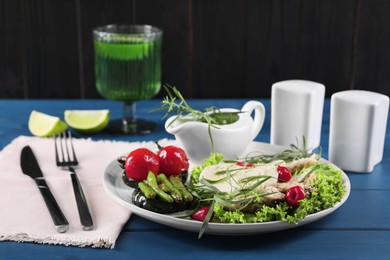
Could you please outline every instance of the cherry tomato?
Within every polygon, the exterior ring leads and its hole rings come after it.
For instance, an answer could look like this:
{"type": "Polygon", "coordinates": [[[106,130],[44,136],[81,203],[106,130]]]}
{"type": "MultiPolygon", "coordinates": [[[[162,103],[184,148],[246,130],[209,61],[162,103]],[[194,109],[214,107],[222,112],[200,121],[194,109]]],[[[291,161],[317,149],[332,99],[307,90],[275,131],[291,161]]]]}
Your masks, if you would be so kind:
{"type": "Polygon", "coordinates": [[[151,171],[155,174],[159,174],[159,159],[157,155],[151,151],[145,148],[139,148],[129,153],[126,158],[124,166],[126,173],[127,177],[136,181],[142,181],[146,179],[149,171],[151,171]]]}
{"type": "Polygon", "coordinates": [[[286,201],[290,206],[295,207],[299,207],[299,200],[301,200],[305,199],[306,195],[304,189],[300,186],[292,186],[286,193],[286,201]]]}
{"type": "Polygon", "coordinates": [[[189,166],[188,158],[186,154],[183,149],[180,148],[175,146],[167,146],[162,148],[158,151],[157,156],[159,157],[160,171],[162,173],[169,176],[170,175],[178,175],[188,170],[189,166]]]}
{"type": "MultiPolygon", "coordinates": [[[[208,213],[210,208],[208,207],[203,207],[201,208],[192,214],[191,217],[192,219],[200,221],[204,221],[205,218],[207,214],[208,213]]],[[[214,216],[214,213],[213,213],[210,219],[211,222],[214,216]]]]}
{"type": "Polygon", "coordinates": [[[292,178],[292,174],[288,168],[284,166],[280,166],[280,164],[277,168],[278,174],[278,181],[281,182],[287,182],[292,178]]]}

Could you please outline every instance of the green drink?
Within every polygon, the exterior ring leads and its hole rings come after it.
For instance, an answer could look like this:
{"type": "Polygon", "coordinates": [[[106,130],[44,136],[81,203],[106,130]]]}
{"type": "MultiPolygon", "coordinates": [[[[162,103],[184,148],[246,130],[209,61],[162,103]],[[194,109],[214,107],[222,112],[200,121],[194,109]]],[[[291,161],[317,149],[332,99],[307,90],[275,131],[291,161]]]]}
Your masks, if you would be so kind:
{"type": "Polygon", "coordinates": [[[127,36],[115,35],[109,38],[99,37],[95,37],[94,43],[95,51],[95,68],[97,89],[101,95],[109,99],[128,101],[133,101],[151,98],[157,94],[160,89],[161,83],[161,37],[156,39],[149,39],[138,34],[127,36]]]}
{"type": "Polygon", "coordinates": [[[153,98],[159,91],[161,86],[161,65],[162,31],[155,27],[144,25],[110,25],[97,28],[93,31],[94,37],[95,61],[95,68],[96,86],[98,91],[103,97],[114,100],[124,101],[125,105],[124,110],[125,115],[122,119],[122,130],[126,133],[137,133],[150,131],[145,128],[144,121],[136,120],[135,115],[135,108],[134,101],[153,98]]]}

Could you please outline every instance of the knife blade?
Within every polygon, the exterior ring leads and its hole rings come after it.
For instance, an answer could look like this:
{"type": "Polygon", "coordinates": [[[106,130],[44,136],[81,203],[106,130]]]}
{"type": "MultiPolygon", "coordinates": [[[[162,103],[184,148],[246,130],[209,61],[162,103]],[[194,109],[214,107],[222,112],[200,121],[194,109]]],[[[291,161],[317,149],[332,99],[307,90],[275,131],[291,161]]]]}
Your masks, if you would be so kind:
{"type": "Polygon", "coordinates": [[[20,159],[20,163],[23,173],[28,176],[32,178],[36,183],[39,189],[48,209],[55,226],[57,232],[62,233],[66,232],[69,228],[69,224],[67,220],[54,197],[49,188],[44,178],[36,158],[30,146],[25,146],[22,150],[20,159]]]}

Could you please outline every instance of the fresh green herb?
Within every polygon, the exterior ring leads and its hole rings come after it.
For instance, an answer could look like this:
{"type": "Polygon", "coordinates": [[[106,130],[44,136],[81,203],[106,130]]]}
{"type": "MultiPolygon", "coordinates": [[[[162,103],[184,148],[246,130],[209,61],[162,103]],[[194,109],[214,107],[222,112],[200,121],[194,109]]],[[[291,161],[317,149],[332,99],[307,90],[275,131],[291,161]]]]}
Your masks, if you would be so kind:
{"type": "Polygon", "coordinates": [[[209,210],[204,220],[200,231],[198,235],[198,239],[200,239],[202,236],[207,227],[207,226],[210,221],[214,211],[214,208],[215,202],[213,201],[210,206],[209,210]]]}
{"type": "Polygon", "coordinates": [[[186,101],[181,93],[174,87],[164,85],[163,86],[167,93],[167,95],[162,101],[161,107],[151,111],[166,111],[165,115],[161,118],[164,119],[172,114],[176,114],[178,116],[169,124],[173,124],[178,119],[185,121],[194,121],[203,122],[208,124],[208,131],[211,142],[212,150],[213,152],[214,144],[211,132],[211,128],[218,128],[219,125],[224,125],[232,123],[238,120],[240,111],[236,112],[223,112],[219,109],[215,107],[206,108],[204,112],[199,110],[193,109],[186,101]]]}
{"type": "MultiPolygon", "coordinates": [[[[225,125],[230,124],[235,122],[239,119],[239,115],[237,115],[241,112],[222,112],[219,108],[215,107],[210,107],[205,109],[206,113],[215,121],[217,125],[225,125]]],[[[208,122],[205,120],[200,120],[203,122],[208,122]]]]}
{"type": "MultiPolygon", "coordinates": [[[[243,160],[247,163],[259,164],[260,163],[269,163],[274,161],[281,160],[287,162],[309,157],[315,154],[317,159],[321,157],[321,151],[317,153],[310,152],[310,148],[307,148],[306,141],[305,137],[302,137],[302,146],[301,148],[299,142],[297,139],[297,144],[292,144],[290,145],[290,149],[287,149],[279,153],[273,154],[262,154],[250,156],[250,155],[244,158],[238,160],[243,160]]],[[[230,160],[225,162],[236,162],[230,160]]]]}
{"type": "Polygon", "coordinates": [[[302,169],[307,171],[307,173],[305,173],[304,177],[298,182],[303,183],[311,174],[312,173],[320,168],[317,164],[316,166],[314,166],[310,168],[308,169],[310,170],[304,169],[302,169]]]}
{"type": "MultiPolygon", "coordinates": [[[[202,198],[210,199],[210,197],[214,197],[214,201],[217,198],[226,202],[225,205],[233,206],[233,205],[238,203],[242,203],[244,200],[238,200],[238,198],[244,198],[247,203],[252,202],[254,198],[265,196],[271,194],[269,193],[260,194],[256,189],[258,187],[266,181],[272,177],[270,176],[254,176],[253,179],[249,178],[243,180],[243,184],[241,189],[237,189],[237,190],[230,193],[222,192],[212,184],[216,183],[206,179],[201,179],[196,187],[194,187],[194,191],[202,198]],[[254,183],[247,186],[248,183],[254,181],[254,183]],[[250,196],[253,194],[254,196],[250,196]]],[[[231,175],[227,174],[227,181],[235,181],[231,175]]]]}
{"type": "Polygon", "coordinates": [[[218,127],[218,125],[222,125],[229,124],[238,120],[238,114],[241,113],[240,111],[236,112],[222,112],[219,108],[215,107],[210,107],[206,108],[204,112],[199,110],[194,109],[187,103],[182,94],[178,91],[176,87],[167,86],[163,86],[167,93],[167,96],[162,100],[162,104],[160,108],[153,110],[154,111],[166,111],[166,114],[161,118],[164,119],[171,114],[176,114],[178,119],[181,116],[188,115],[191,117],[185,118],[192,121],[196,121],[208,123],[212,127],[218,127]]]}

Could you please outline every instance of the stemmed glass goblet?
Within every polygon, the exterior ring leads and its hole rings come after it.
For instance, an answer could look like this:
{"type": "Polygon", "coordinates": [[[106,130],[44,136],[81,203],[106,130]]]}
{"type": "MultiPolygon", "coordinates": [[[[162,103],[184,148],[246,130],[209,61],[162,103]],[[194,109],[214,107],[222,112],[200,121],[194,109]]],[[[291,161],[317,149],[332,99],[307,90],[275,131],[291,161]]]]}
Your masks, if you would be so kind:
{"type": "Polygon", "coordinates": [[[99,93],[107,99],[118,100],[124,103],[122,119],[112,120],[108,126],[111,131],[117,134],[148,134],[156,128],[156,124],[148,121],[136,118],[135,107],[135,102],[141,100],[149,99],[155,96],[159,91],[161,87],[161,65],[162,31],[155,27],[148,25],[117,25],[113,24],[95,28],[93,31],[95,55],[95,66],[96,86],[99,93]]]}

